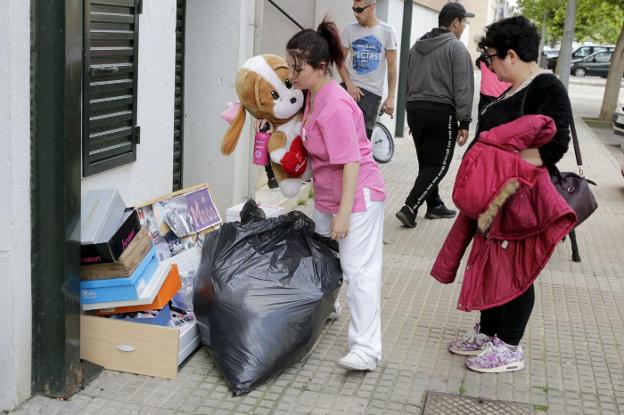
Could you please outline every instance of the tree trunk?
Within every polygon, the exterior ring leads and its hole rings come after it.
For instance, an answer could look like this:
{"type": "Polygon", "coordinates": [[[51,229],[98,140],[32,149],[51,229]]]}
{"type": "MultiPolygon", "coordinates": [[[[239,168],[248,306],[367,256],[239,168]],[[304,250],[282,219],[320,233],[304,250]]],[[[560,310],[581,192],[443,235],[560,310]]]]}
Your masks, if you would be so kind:
{"type": "Polygon", "coordinates": [[[557,72],[561,81],[567,90],[570,74],[571,56],[574,37],[576,10],[576,0],[568,0],[567,5],[566,18],[565,22],[563,38],[558,59],[557,68],[557,72]]]}
{"type": "Polygon", "coordinates": [[[624,23],[623,25],[613,55],[612,61],[609,70],[604,95],[599,117],[602,120],[612,121],[612,113],[615,111],[617,105],[624,72],[624,23]]]}

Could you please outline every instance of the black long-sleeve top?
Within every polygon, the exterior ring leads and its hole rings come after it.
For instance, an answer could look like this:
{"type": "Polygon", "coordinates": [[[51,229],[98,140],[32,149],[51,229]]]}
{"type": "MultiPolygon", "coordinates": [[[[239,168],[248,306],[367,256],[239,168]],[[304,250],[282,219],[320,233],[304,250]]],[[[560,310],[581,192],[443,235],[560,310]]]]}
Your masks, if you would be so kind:
{"type": "Polygon", "coordinates": [[[512,121],[524,115],[537,114],[549,116],[554,120],[557,130],[553,138],[549,142],[538,149],[544,166],[551,172],[556,171],[555,165],[568,150],[570,139],[571,105],[566,89],[556,76],[549,74],[540,74],[534,78],[529,85],[508,98],[496,101],[487,107],[479,117],[477,132],[471,146],[482,131],[487,131],[495,127],[512,121]]]}

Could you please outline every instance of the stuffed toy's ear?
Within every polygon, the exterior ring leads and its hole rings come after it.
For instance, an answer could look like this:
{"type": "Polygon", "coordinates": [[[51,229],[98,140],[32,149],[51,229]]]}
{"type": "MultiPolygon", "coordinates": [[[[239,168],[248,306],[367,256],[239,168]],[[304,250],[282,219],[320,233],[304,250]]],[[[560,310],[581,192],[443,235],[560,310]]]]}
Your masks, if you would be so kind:
{"type": "Polygon", "coordinates": [[[221,146],[221,152],[225,155],[229,155],[233,152],[236,147],[240,137],[242,129],[244,125],[246,117],[246,110],[241,105],[230,126],[224,135],[221,146]]]}

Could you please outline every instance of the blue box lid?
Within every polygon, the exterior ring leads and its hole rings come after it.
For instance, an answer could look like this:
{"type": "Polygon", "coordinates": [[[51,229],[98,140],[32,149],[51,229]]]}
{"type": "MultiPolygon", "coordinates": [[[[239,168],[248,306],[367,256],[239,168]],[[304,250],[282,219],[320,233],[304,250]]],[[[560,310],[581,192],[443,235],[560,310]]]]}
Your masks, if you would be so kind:
{"type": "Polygon", "coordinates": [[[125,278],[121,278],[87,281],[81,281],[80,294],[80,298],[81,304],[88,304],[114,301],[133,300],[139,298],[144,288],[146,287],[158,268],[159,263],[156,254],[156,247],[152,247],[148,253],[138,266],[131,276],[125,278]]]}
{"type": "Polygon", "coordinates": [[[141,276],[156,256],[156,247],[152,246],[151,248],[132,274],[127,277],[96,280],[89,280],[81,281],[81,288],[94,288],[127,285],[134,285],[139,277],[141,276]]]}

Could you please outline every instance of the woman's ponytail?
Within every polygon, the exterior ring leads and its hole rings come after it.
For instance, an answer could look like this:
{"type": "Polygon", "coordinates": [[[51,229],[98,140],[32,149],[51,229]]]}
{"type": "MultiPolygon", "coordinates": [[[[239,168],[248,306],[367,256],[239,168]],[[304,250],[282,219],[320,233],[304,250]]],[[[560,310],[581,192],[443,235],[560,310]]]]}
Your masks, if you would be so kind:
{"type": "Polygon", "coordinates": [[[306,29],[299,32],[292,37],[288,42],[286,47],[289,54],[298,59],[302,59],[314,68],[319,68],[322,63],[326,64],[328,68],[333,64],[340,68],[343,64],[345,59],[337,27],[334,22],[324,19],[319,25],[316,31],[312,29],[306,29]]]}
{"type": "Polygon", "coordinates": [[[343,65],[345,58],[340,40],[340,37],[337,26],[332,22],[324,18],[317,28],[317,32],[327,41],[329,50],[329,64],[333,63],[339,68],[343,65]]]}

